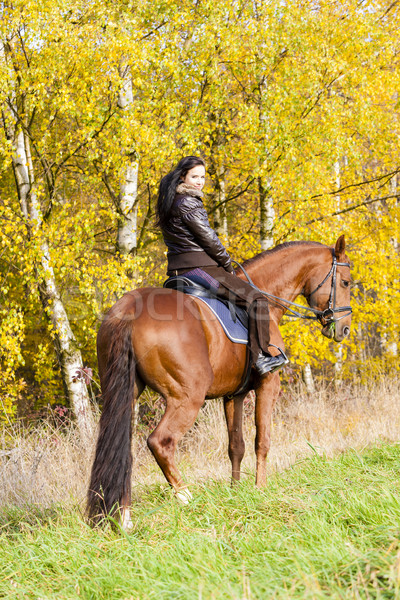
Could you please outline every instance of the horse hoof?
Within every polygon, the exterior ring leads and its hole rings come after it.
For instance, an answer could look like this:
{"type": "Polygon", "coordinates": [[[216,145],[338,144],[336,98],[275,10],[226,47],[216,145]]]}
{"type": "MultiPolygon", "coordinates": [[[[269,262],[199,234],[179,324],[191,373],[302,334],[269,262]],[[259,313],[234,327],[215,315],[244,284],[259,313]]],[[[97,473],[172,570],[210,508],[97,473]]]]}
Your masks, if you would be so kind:
{"type": "Polygon", "coordinates": [[[193,497],[191,493],[188,488],[184,488],[177,492],[176,493],[176,497],[180,502],[181,504],[185,505],[189,504],[193,497]]]}
{"type": "Polygon", "coordinates": [[[130,516],[130,513],[126,511],[125,510],[123,516],[122,520],[121,525],[124,531],[128,533],[131,532],[134,528],[134,526],[130,516]]]}

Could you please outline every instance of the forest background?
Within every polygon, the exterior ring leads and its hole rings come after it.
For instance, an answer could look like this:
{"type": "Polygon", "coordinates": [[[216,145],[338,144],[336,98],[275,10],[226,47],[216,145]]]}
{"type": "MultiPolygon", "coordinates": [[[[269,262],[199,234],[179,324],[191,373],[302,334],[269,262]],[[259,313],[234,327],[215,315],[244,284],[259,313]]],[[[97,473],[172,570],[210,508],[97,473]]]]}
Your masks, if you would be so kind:
{"type": "Polygon", "coordinates": [[[77,371],[87,365],[96,376],[95,336],[103,313],[128,289],[163,283],[167,256],[153,217],[159,179],[184,155],[202,155],[207,163],[206,206],[212,223],[234,259],[241,261],[276,244],[292,240],[314,240],[331,245],[344,232],[352,265],[353,328],[350,338],[339,347],[320,336],[317,326],[287,319],[282,329],[291,359],[291,370],[283,377],[289,380],[300,375],[328,380],[366,380],[372,373],[397,371],[400,318],[399,275],[400,160],[399,155],[399,2],[383,1],[179,0],[98,1],[68,0],[17,0],[0,4],[0,219],[0,416],[5,419],[32,414],[49,404],[71,406],[81,425],[90,400],[85,378],[76,378],[77,371]]]}

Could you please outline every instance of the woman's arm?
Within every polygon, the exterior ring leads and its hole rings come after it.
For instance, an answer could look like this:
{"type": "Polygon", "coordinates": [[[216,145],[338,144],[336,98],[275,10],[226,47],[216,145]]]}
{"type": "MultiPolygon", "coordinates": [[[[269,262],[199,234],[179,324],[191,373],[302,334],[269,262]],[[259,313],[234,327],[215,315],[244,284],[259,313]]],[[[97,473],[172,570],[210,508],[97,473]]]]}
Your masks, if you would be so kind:
{"type": "Polygon", "coordinates": [[[211,227],[209,222],[207,213],[199,200],[192,197],[185,197],[180,204],[180,214],[183,222],[188,228],[201,248],[222,267],[229,272],[234,272],[229,255],[215,232],[211,227]]]}

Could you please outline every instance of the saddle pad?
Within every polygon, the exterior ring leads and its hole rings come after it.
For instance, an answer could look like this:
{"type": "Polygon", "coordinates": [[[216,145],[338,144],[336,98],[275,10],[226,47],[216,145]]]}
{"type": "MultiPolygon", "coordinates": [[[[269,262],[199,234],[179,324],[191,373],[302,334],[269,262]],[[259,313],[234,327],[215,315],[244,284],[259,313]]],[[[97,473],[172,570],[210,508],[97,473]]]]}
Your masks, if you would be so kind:
{"type": "Polygon", "coordinates": [[[238,319],[234,322],[232,318],[228,307],[218,300],[214,298],[199,297],[195,297],[202,302],[206,303],[221,324],[224,331],[227,336],[232,342],[242,344],[248,344],[248,331],[238,319]]]}

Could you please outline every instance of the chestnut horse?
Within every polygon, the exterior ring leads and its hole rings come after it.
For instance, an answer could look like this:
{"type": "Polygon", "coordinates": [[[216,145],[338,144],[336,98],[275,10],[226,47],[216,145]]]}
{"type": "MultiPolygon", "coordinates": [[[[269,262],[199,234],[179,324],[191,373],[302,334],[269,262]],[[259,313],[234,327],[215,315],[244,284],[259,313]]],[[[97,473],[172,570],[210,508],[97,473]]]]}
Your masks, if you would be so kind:
{"type": "MultiPolygon", "coordinates": [[[[254,389],[256,394],[255,417],[256,486],[264,486],[266,482],[266,459],[270,444],[271,415],[280,387],[279,373],[272,373],[259,377],[253,370],[246,394],[233,395],[240,386],[246,366],[246,345],[231,343],[206,304],[196,298],[171,289],[144,288],[126,293],[110,310],[103,320],[98,334],[97,349],[103,404],[99,433],[88,496],[88,515],[94,523],[118,511],[124,527],[130,526],[132,412],[134,403],[147,385],[166,400],[165,414],[147,440],[148,445],[163,473],[180,500],[187,502],[191,496],[182,479],[174,459],[177,444],[194,423],[200,408],[207,399],[223,397],[229,437],[229,455],[232,465],[232,480],[239,480],[244,448],[242,432],[242,405],[248,389],[254,389]]],[[[322,324],[322,334],[340,343],[349,333],[351,320],[350,295],[350,267],[345,252],[345,239],[341,235],[334,248],[312,242],[288,242],[257,255],[243,264],[254,285],[266,292],[270,300],[270,343],[283,349],[284,345],[278,327],[283,314],[290,308],[298,295],[304,294],[314,315],[322,324]]],[[[246,278],[242,270],[237,270],[237,277],[246,278]]],[[[272,354],[279,351],[272,347],[272,354]]]]}

